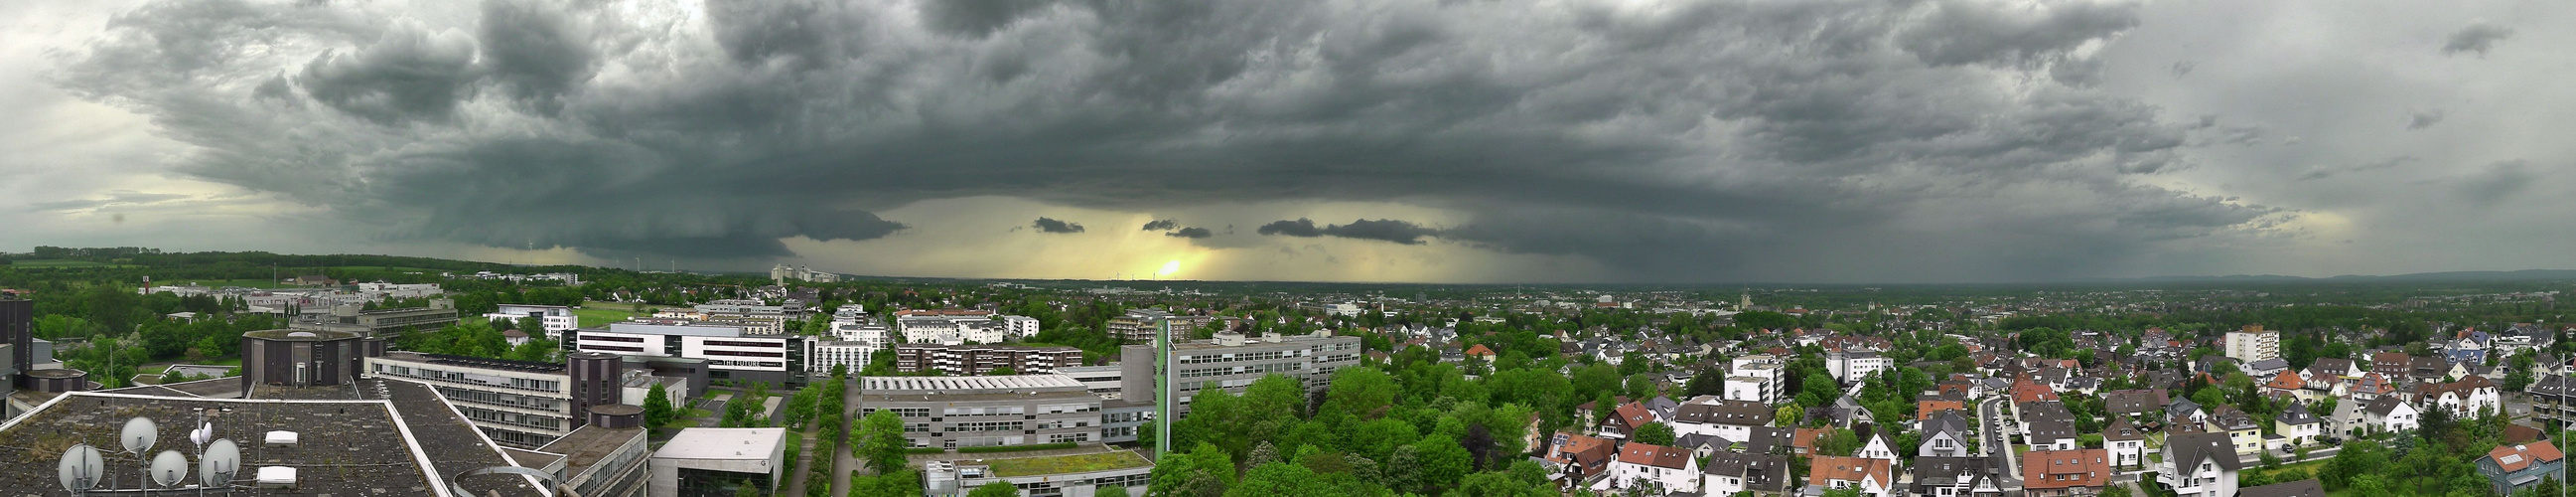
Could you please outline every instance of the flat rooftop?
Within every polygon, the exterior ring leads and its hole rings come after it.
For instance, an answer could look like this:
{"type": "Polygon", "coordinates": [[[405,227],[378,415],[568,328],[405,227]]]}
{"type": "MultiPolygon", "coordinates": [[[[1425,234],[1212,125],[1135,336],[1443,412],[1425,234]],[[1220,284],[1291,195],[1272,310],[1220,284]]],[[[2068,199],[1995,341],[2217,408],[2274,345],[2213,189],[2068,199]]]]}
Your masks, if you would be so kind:
{"type": "Polygon", "coordinates": [[[290,402],[168,398],[77,391],[0,428],[0,446],[24,449],[26,455],[0,459],[0,489],[58,489],[55,467],[62,451],[82,442],[112,454],[120,451],[117,435],[127,418],[148,417],[159,426],[159,442],[153,450],[176,449],[189,453],[188,432],[198,420],[197,408],[215,409],[218,413],[208,416],[219,436],[243,444],[245,476],[260,466],[299,467],[300,491],[313,494],[356,495],[435,495],[433,480],[423,468],[399,418],[388,403],[373,401],[324,401],[290,402]],[[263,433],[273,430],[298,431],[300,443],[291,447],[268,447],[260,442],[263,433]]]}
{"type": "Polygon", "coordinates": [[[914,394],[932,392],[943,394],[1010,393],[1068,389],[1087,392],[1087,387],[1070,376],[1061,374],[1044,374],[1042,375],[902,377],[861,377],[861,391],[870,394],[914,394]]]}
{"type": "Polygon", "coordinates": [[[1152,462],[1133,451],[1121,451],[1055,456],[1003,459],[989,459],[977,461],[959,461],[959,464],[984,464],[991,469],[994,476],[1004,478],[1062,474],[1073,474],[1152,466],[1152,462]]]}
{"type": "Polygon", "coordinates": [[[262,339],[277,340],[313,341],[338,339],[357,338],[359,334],[348,332],[315,330],[283,329],[247,332],[245,336],[262,339]]]}
{"type": "Polygon", "coordinates": [[[689,428],[683,430],[652,454],[652,458],[667,459],[738,460],[753,459],[765,459],[779,450],[786,434],[786,428],[689,428]]]}
{"type": "Polygon", "coordinates": [[[644,436],[644,428],[605,428],[595,424],[585,426],[557,439],[536,451],[559,456],[564,459],[568,468],[584,468],[594,465],[628,443],[644,436]]]}

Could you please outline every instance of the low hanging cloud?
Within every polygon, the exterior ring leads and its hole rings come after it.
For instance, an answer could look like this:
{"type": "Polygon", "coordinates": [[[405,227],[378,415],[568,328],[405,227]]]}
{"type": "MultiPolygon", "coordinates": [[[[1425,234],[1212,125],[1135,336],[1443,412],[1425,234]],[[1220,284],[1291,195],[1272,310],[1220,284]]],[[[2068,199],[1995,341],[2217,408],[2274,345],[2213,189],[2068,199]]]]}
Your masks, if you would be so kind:
{"type": "Polygon", "coordinates": [[[1068,222],[1045,217],[1039,217],[1029,226],[1043,233],[1067,234],[1084,232],[1085,228],[1081,224],[1068,222]]]}
{"type": "Polygon", "coordinates": [[[2441,122],[2445,117],[2445,111],[2440,108],[2420,111],[2410,112],[2408,130],[2419,130],[2428,128],[2441,122]]]}
{"type": "Polygon", "coordinates": [[[2516,34],[2512,28],[2489,22],[2480,21],[2451,34],[2441,49],[2441,54],[2450,55],[2466,52],[2474,52],[2481,57],[2485,56],[2495,43],[2512,38],[2516,34]]]}
{"type": "Polygon", "coordinates": [[[1147,222],[1142,226],[1142,230],[1149,231],[1166,231],[1176,229],[1179,225],[1176,219],[1160,219],[1147,222]]]}
{"type": "MultiPolygon", "coordinates": [[[[1612,279],[1717,280],[1746,274],[1705,254],[1794,258],[1818,243],[1902,261],[1926,252],[1877,243],[1918,220],[2050,211],[2009,224],[1959,227],[1953,259],[1917,261],[1927,267],[2004,267],[2000,278],[2047,277],[2126,261],[2167,240],[2231,236],[2268,211],[2145,180],[2190,164],[2183,151],[2210,141],[2248,143],[2258,135],[2233,130],[2206,137],[2154,106],[2100,89],[2107,62],[2087,48],[2116,42],[2141,23],[2139,3],[2123,0],[1925,2],[1689,0],[1648,12],[1611,0],[1388,1],[1361,4],[1256,0],[1191,1],[663,2],[632,8],[577,1],[486,0],[470,11],[445,3],[389,5],[271,1],[146,0],[65,50],[46,76],[73,94],[151,118],[157,135],[187,145],[170,172],[317,207],[381,231],[371,238],[753,259],[792,256],[779,239],[858,240],[903,235],[905,224],[875,214],[923,200],[1001,196],[1090,209],[1189,214],[1207,206],[1391,201],[1473,220],[1445,231],[1390,219],[1263,225],[1262,234],[1339,237],[1418,245],[1439,237],[1467,250],[1567,255],[1599,261],[1612,279]],[[2002,233],[2078,233],[2122,250],[2017,242],[2002,233]],[[2133,219],[2187,204],[2193,214],[2149,224],[2133,219]],[[2053,266],[2004,264],[2005,256],[2066,260],[2053,266]]],[[[1173,223],[1144,227],[1182,238],[1236,237],[1173,223]]],[[[2480,35],[2471,50],[2483,52],[2499,35],[2480,35]]]]}
{"type": "Polygon", "coordinates": [[[1440,236],[1441,230],[1423,227],[1407,221],[1384,219],[1373,220],[1361,219],[1348,224],[1336,224],[1319,226],[1310,219],[1302,218],[1295,220],[1284,220],[1268,223],[1255,230],[1260,234],[1299,237],[1334,237],[1384,241],[1410,245],[1426,244],[1423,238],[1440,236]]]}

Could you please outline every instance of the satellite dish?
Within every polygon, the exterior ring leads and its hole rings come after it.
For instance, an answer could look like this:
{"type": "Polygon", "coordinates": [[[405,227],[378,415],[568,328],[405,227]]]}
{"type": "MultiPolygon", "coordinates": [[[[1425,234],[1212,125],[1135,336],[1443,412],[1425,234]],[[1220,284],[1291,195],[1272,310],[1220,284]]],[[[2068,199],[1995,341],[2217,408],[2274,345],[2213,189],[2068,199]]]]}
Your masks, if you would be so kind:
{"type": "Polygon", "coordinates": [[[206,487],[217,487],[228,486],[232,477],[238,473],[241,454],[237,445],[229,439],[217,439],[207,446],[199,462],[199,472],[202,485],[206,487]]]}
{"type": "Polygon", "coordinates": [[[164,450],[154,457],[150,465],[149,474],[153,481],[164,487],[171,486],[181,481],[188,472],[188,463],[185,456],[174,450],[164,450]]]}
{"type": "Polygon", "coordinates": [[[66,450],[58,466],[58,476],[61,484],[67,491],[78,492],[83,491],[95,486],[103,480],[105,465],[101,451],[85,444],[78,444],[66,450]]]}
{"type": "Polygon", "coordinates": [[[137,417],[130,420],[123,429],[119,439],[126,451],[138,455],[144,454],[157,442],[157,425],[147,418],[137,417]]]}

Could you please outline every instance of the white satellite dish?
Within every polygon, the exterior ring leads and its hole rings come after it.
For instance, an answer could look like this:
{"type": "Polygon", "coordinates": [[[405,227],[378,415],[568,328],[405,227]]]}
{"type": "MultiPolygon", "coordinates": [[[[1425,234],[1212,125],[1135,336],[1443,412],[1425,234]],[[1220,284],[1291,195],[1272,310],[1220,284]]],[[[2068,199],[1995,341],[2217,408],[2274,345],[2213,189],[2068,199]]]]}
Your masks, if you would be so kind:
{"type": "Polygon", "coordinates": [[[199,462],[199,473],[203,487],[226,487],[239,470],[241,454],[237,444],[228,439],[217,439],[207,446],[199,462]]]}
{"type": "Polygon", "coordinates": [[[182,481],[188,470],[188,462],[183,454],[174,450],[164,450],[154,457],[150,465],[149,474],[153,481],[164,487],[172,486],[182,481]]]}
{"type": "Polygon", "coordinates": [[[84,444],[78,444],[66,450],[58,466],[58,476],[61,484],[67,491],[78,492],[94,487],[104,479],[105,464],[101,452],[95,448],[84,444]]]}
{"type": "Polygon", "coordinates": [[[147,418],[137,417],[130,420],[125,426],[119,438],[121,444],[126,451],[138,455],[146,454],[157,441],[157,425],[147,418]]]}

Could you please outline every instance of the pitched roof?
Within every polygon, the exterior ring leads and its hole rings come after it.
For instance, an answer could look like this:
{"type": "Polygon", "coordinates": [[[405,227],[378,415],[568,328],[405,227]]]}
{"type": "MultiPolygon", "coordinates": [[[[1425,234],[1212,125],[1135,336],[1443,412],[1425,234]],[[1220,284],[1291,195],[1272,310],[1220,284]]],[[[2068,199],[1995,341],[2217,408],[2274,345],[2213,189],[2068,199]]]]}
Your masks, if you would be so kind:
{"type": "Polygon", "coordinates": [[[1648,444],[1631,442],[1621,446],[1618,462],[1672,469],[1686,469],[1691,463],[1691,452],[1677,448],[1648,444]]]}
{"type": "Polygon", "coordinates": [[[2195,464],[2203,458],[2213,460],[2220,467],[2229,471],[2242,470],[2242,463],[2234,449],[2232,440],[2225,433],[2194,433],[2174,435],[2167,439],[2165,449],[2169,454],[2168,460],[2181,464],[2195,464]]]}
{"type": "Polygon", "coordinates": [[[2285,369],[2275,375],[2266,386],[2270,388],[2285,390],[2295,390],[2305,388],[2306,380],[2294,371],[2285,369]]]}
{"type": "Polygon", "coordinates": [[[2031,451],[2023,455],[2022,469],[2025,489],[2060,489],[2078,487],[2101,487],[2106,486],[2112,474],[2109,467],[2107,451],[2102,449],[2079,449],[2064,451],[2031,451]]]}
{"type": "Polygon", "coordinates": [[[1641,404],[1632,402],[1620,406],[1614,411],[1614,415],[1628,427],[1632,429],[1643,426],[1656,420],[1652,413],[1641,404]]]}
{"type": "Polygon", "coordinates": [[[2318,479],[2313,478],[2308,479],[2239,489],[2238,497],[2325,497],[2326,493],[2318,479]]]}
{"type": "Polygon", "coordinates": [[[1809,480],[1809,484],[1824,487],[1830,487],[1832,481],[1876,481],[1880,487],[1892,487],[1894,480],[1890,460],[1870,458],[1831,456],[1817,456],[1812,459],[1809,480]]]}
{"type": "Polygon", "coordinates": [[[1677,423],[1712,424],[1720,424],[1744,426],[1760,426],[1770,424],[1776,412],[1772,406],[1758,402],[1735,400],[1718,400],[1710,402],[1695,402],[1681,405],[1675,412],[1674,419],[1677,423]]]}
{"type": "Polygon", "coordinates": [[[2387,416],[2400,407],[2407,404],[2393,396],[2381,396],[2374,399],[2364,406],[2365,411],[2374,416],[2387,416]]]}
{"type": "Polygon", "coordinates": [[[2540,441],[2527,444],[2499,446],[2490,451],[2486,457],[2492,460],[2503,471],[2508,473],[2525,469],[2536,463],[2543,463],[2564,460],[2564,454],[2552,444],[2546,441],[2540,441]]]}
{"type": "Polygon", "coordinates": [[[2162,409],[2168,402],[2166,390],[2160,389],[2132,389],[2106,392],[2102,398],[2106,412],[2114,414],[2139,414],[2162,409]]]}
{"type": "Polygon", "coordinates": [[[1964,402],[1957,400],[1920,400],[1918,404],[1918,420],[1924,420],[1932,418],[1939,413],[1962,410],[1966,408],[1964,402]]]}
{"type": "Polygon", "coordinates": [[[2107,441],[2123,441],[2144,439],[2144,434],[2125,418],[2115,416],[2110,424],[2104,429],[2102,434],[2107,441]]]}
{"type": "Polygon", "coordinates": [[[1946,432],[1953,433],[1955,437],[1963,439],[1967,437],[1968,423],[1961,411],[1943,411],[1923,421],[1922,429],[1927,438],[1932,434],[1946,432]]]}

